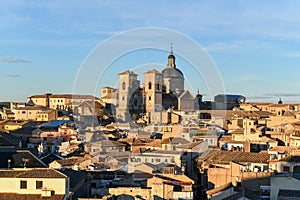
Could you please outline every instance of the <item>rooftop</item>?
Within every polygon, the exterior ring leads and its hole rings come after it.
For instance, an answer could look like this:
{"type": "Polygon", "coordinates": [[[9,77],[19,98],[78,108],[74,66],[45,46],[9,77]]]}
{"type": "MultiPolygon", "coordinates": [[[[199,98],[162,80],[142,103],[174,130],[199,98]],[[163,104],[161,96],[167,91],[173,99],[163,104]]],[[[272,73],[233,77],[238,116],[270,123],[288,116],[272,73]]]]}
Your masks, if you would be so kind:
{"type": "Polygon", "coordinates": [[[8,168],[8,165],[10,165],[10,168],[25,168],[23,167],[30,168],[43,168],[47,166],[43,163],[35,156],[28,150],[22,150],[8,151],[2,150],[0,153],[0,168],[8,168]],[[9,161],[10,159],[10,163],[8,163],[9,161]]]}
{"type": "Polygon", "coordinates": [[[60,195],[56,194],[51,196],[51,198],[47,197],[40,196],[42,195],[40,194],[28,194],[10,193],[0,193],[0,199],[11,200],[16,200],[14,199],[23,200],[50,200],[48,199],[55,200],[60,200],[64,199],[64,195],[60,195]]]}
{"type": "Polygon", "coordinates": [[[15,178],[67,178],[67,176],[60,172],[54,169],[44,168],[30,168],[32,169],[16,170],[0,170],[0,177],[3,178],[10,178],[8,177],[15,178]]]}
{"type": "Polygon", "coordinates": [[[223,151],[216,149],[214,149],[207,152],[201,156],[200,156],[198,160],[203,160],[213,164],[222,163],[227,164],[233,161],[233,162],[240,163],[268,163],[269,159],[269,154],[266,152],[261,152],[257,153],[251,152],[231,151],[223,151]]]}

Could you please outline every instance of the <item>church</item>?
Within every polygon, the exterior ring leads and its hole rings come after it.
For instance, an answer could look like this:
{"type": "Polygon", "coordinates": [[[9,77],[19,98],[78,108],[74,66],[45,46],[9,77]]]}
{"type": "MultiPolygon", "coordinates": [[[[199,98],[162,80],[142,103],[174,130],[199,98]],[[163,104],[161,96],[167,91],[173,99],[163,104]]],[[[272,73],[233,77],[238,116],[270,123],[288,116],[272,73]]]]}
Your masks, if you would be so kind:
{"type": "Polygon", "coordinates": [[[139,76],[132,71],[128,70],[119,74],[119,82],[117,90],[106,86],[101,91],[102,100],[109,103],[113,104],[115,108],[115,118],[125,122],[138,119],[142,117],[147,119],[148,123],[155,122],[161,122],[162,111],[163,112],[167,110],[194,111],[196,109],[195,104],[195,98],[189,91],[184,89],[184,84],[185,80],[184,75],[177,67],[175,61],[176,59],[173,53],[173,49],[171,46],[170,54],[168,57],[168,61],[165,69],[160,72],[154,69],[148,71],[144,73],[144,82],[142,85],[137,77],[139,76]]]}

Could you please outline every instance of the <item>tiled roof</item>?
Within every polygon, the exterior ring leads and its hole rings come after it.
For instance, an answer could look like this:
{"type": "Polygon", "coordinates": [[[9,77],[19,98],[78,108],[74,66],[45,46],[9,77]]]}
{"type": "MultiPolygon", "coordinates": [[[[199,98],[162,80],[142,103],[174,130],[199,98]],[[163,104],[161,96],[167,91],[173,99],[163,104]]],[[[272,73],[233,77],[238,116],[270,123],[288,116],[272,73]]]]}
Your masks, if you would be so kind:
{"type": "Polygon", "coordinates": [[[241,128],[240,129],[236,129],[229,132],[232,134],[244,134],[244,130],[241,128]]]}
{"type": "Polygon", "coordinates": [[[84,95],[78,94],[37,94],[39,95],[35,95],[28,97],[31,98],[46,98],[48,96],[50,98],[61,98],[78,99],[98,99],[98,98],[92,95],[86,95],[82,94],[84,95]]]}
{"type": "Polygon", "coordinates": [[[269,107],[287,107],[289,105],[285,104],[271,104],[273,105],[269,105],[269,107]]]}
{"type": "Polygon", "coordinates": [[[234,162],[241,163],[268,163],[269,158],[269,154],[267,152],[263,152],[255,153],[251,152],[231,151],[218,151],[218,152],[211,156],[210,159],[212,163],[228,163],[232,161],[234,162]]]}
{"type": "Polygon", "coordinates": [[[275,115],[274,114],[268,111],[252,111],[257,114],[261,117],[267,117],[271,115],[275,115]]]}
{"type": "Polygon", "coordinates": [[[103,162],[98,162],[94,163],[94,166],[97,168],[103,168],[110,169],[110,167],[103,162]]]}
{"type": "Polygon", "coordinates": [[[10,141],[5,138],[4,139],[1,135],[0,138],[0,145],[1,147],[6,146],[14,146],[14,144],[10,142],[10,141]]]}
{"type": "Polygon", "coordinates": [[[10,168],[24,168],[24,164],[26,164],[25,166],[28,168],[43,168],[47,166],[43,163],[35,156],[28,150],[22,150],[10,151],[6,151],[2,150],[0,153],[0,168],[8,168],[8,160],[11,160],[10,164],[10,168]]]}
{"type": "Polygon", "coordinates": [[[161,143],[164,144],[187,144],[191,143],[189,141],[185,139],[180,137],[175,137],[177,138],[167,138],[162,140],[161,143]]]}
{"type": "Polygon", "coordinates": [[[119,170],[113,171],[100,171],[94,170],[96,171],[88,171],[88,172],[92,177],[94,179],[109,179],[113,180],[116,176],[123,176],[127,174],[127,172],[119,170]]]}
{"type": "Polygon", "coordinates": [[[26,194],[8,193],[0,193],[0,199],[7,200],[17,200],[15,199],[22,200],[54,200],[60,200],[64,199],[64,195],[56,195],[58,194],[53,195],[50,197],[42,197],[41,194],[26,194]]]}
{"type": "Polygon", "coordinates": [[[85,158],[80,157],[76,157],[74,158],[70,158],[63,160],[56,160],[56,162],[57,162],[63,166],[71,166],[75,164],[78,164],[85,161],[89,159],[90,158],[84,157],[85,158]]]}
{"type": "Polygon", "coordinates": [[[58,171],[57,171],[53,169],[46,168],[44,169],[34,169],[27,171],[24,172],[17,175],[16,176],[16,177],[21,178],[67,178],[67,176],[58,171]]]}
{"type": "Polygon", "coordinates": [[[289,146],[290,147],[284,146],[276,146],[269,149],[269,151],[270,151],[282,153],[289,152],[294,149],[297,149],[297,147],[289,146]]]}
{"type": "Polygon", "coordinates": [[[162,73],[154,69],[150,70],[144,73],[151,73],[162,74],[162,73]]]}
{"type": "Polygon", "coordinates": [[[41,106],[24,106],[26,107],[15,108],[12,110],[43,110],[41,111],[54,110],[52,109],[47,107],[41,106]]]}
{"type": "Polygon", "coordinates": [[[63,158],[57,155],[53,154],[49,154],[39,159],[41,160],[41,161],[47,165],[55,160],[62,160],[63,158]]]}
{"type": "Polygon", "coordinates": [[[159,139],[153,139],[152,141],[147,144],[147,146],[157,147],[161,147],[161,140],[159,139]]]}
{"type": "Polygon", "coordinates": [[[119,75],[127,75],[125,74],[134,75],[138,75],[133,72],[129,70],[127,70],[125,71],[118,74],[119,75]]]}
{"type": "Polygon", "coordinates": [[[190,144],[188,148],[191,149],[204,142],[200,141],[197,141],[199,142],[194,142],[190,144]]]}
{"type": "Polygon", "coordinates": [[[61,98],[76,99],[98,99],[98,98],[92,95],[88,95],[74,94],[54,94],[50,96],[50,100],[52,98],[61,98]]]}
{"type": "Polygon", "coordinates": [[[47,95],[43,94],[37,94],[39,95],[35,95],[28,97],[31,98],[46,98],[47,95]]]}
{"type": "Polygon", "coordinates": [[[8,133],[6,133],[0,132],[0,146],[17,146],[19,142],[20,139],[17,137],[8,133]]]}
{"type": "Polygon", "coordinates": [[[68,158],[70,159],[60,160],[56,160],[56,162],[60,164],[62,166],[70,166],[74,165],[77,161],[79,159],[72,158],[68,158]]]}
{"type": "Polygon", "coordinates": [[[270,105],[273,103],[269,102],[264,102],[266,103],[262,102],[250,102],[246,104],[261,106],[259,105],[270,105]]]}
{"type": "Polygon", "coordinates": [[[23,135],[31,136],[33,131],[37,128],[35,127],[23,127],[23,128],[12,131],[9,133],[17,137],[22,136],[20,135],[25,136],[23,135]]]}
{"type": "Polygon", "coordinates": [[[0,170],[0,177],[5,178],[11,177],[22,178],[66,178],[68,177],[64,174],[54,169],[44,168],[31,168],[33,169],[15,170],[0,170]]]}
{"type": "Polygon", "coordinates": [[[102,143],[102,147],[122,147],[126,146],[126,145],[118,141],[108,140],[103,140],[102,143]]]}

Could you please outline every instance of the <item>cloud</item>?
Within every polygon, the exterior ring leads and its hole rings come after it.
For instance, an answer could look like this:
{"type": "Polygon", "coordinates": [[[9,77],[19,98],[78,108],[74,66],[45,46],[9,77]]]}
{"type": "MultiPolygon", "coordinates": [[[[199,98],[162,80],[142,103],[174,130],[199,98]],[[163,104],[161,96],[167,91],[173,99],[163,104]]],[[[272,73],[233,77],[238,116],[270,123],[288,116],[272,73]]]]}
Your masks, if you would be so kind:
{"type": "Polygon", "coordinates": [[[21,75],[19,74],[0,74],[1,77],[13,77],[14,78],[15,77],[19,77],[21,75]]]}
{"type": "Polygon", "coordinates": [[[300,56],[300,51],[295,51],[291,52],[286,52],[281,55],[292,58],[299,58],[300,56]]]}
{"type": "Polygon", "coordinates": [[[248,74],[250,75],[242,75],[235,77],[229,79],[229,81],[234,82],[245,82],[258,81],[262,80],[261,76],[253,74],[248,74]]]}
{"type": "Polygon", "coordinates": [[[23,62],[31,62],[29,60],[17,57],[0,57],[0,62],[14,63],[23,62]]]}
{"type": "Polygon", "coordinates": [[[270,96],[248,96],[245,98],[253,100],[263,100],[272,99],[272,97],[270,96]]]}
{"type": "Polygon", "coordinates": [[[278,97],[300,97],[300,93],[265,93],[267,94],[263,94],[263,96],[278,97]]]}
{"type": "Polygon", "coordinates": [[[225,42],[214,42],[210,44],[207,45],[206,48],[208,51],[217,52],[234,52],[239,51],[237,52],[252,50],[257,50],[266,49],[271,47],[271,44],[266,42],[264,42],[257,40],[235,40],[237,41],[225,42]]]}

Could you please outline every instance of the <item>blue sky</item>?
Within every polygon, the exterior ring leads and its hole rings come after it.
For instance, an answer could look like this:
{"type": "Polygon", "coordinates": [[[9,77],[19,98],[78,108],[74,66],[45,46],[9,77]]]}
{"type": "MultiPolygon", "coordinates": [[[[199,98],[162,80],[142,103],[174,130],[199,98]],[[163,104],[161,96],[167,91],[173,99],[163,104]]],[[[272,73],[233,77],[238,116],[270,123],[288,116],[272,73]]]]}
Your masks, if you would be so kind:
{"type": "MultiPolygon", "coordinates": [[[[111,37],[121,32],[144,27],[159,27],[174,30],[182,33],[193,39],[205,49],[219,70],[225,86],[226,92],[242,94],[246,96],[249,101],[264,101],[277,102],[280,96],[284,102],[300,102],[300,77],[300,28],[299,1],[243,1],[155,1],[76,1],[72,0],[34,1],[24,1],[2,0],[0,4],[0,70],[0,101],[25,101],[27,96],[48,92],[59,93],[72,93],[75,80],[82,64],[95,47],[111,37]]],[[[132,69],[137,68],[136,63],[140,64],[138,71],[142,71],[142,62],[149,66],[152,62],[154,67],[163,67],[167,61],[168,52],[164,51],[146,52],[131,54],[126,57],[122,57],[113,64],[118,66],[97,85],[97,89],[106,84],[115,87],[117,79],[117,74],[127,68],[132,69]]],[[[187,87],[194,93],[198,89],[205,95],[207,91],[201,80],[185,76],[189,83],[187,87]]],[[[177,66],[182,70],[184,74],[189,75],[187,63],[178,56],[177,66]]],[[[174,52],[181,48],[180,43],[173,40],[174,52]]],[[[100,90],[96,91],[95,95],[100,96],[100,90]]]]}

